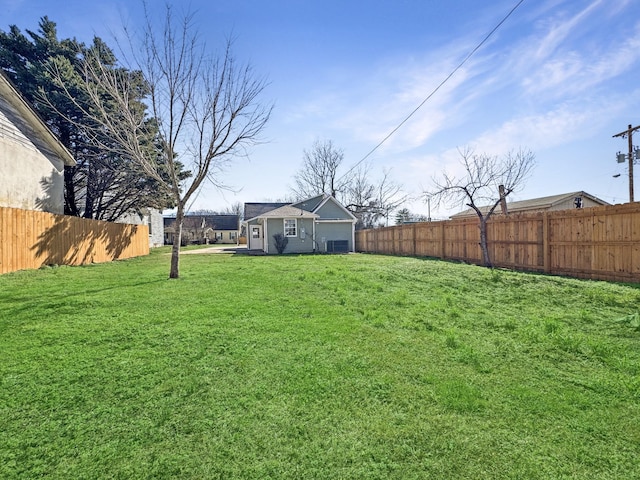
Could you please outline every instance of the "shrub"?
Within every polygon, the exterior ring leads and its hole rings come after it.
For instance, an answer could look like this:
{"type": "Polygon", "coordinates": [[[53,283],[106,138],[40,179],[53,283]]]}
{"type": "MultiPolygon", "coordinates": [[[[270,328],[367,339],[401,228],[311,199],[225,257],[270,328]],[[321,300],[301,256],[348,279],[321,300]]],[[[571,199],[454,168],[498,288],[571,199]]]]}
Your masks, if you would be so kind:
{"type": "Polygon", "coordinates": [[[282,254],[284,251],[288,243],[288,238],[286,237],[281,233],[277,233],[273,235],[273,236],[278,254],[282,254]]]}

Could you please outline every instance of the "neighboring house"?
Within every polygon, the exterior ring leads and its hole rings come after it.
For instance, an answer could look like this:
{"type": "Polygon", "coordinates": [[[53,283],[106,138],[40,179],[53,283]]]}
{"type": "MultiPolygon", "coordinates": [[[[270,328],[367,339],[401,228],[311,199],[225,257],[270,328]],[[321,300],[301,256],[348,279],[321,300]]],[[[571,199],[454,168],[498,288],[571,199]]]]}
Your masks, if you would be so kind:
{"type": "Polygon", "coordinates": [[[122,216],[116,220],[116,223],[123,223],[143,225],[147,225],[149,230],[149,246],[153,248],[163,246],[164,244],[164,224],[162,212],[160,210],[152,208],[145,208],[141,212],[128,214],[122,216]]]}
{"type": "MultiPolygon", "coordinates": [[[[520,201],[507,202],[507,213],[525,213],[541,211],[550,211],[592,207],[609,205],[609,203],[598,198],[583,191],[574,192],[520,201]]],[[[473,217],[477,217],[477,213],[472,209],[468,209],[451,216],[450,219],[457,219],[473,217]]],[[[494,211],[494,215],[502,214],[499,204],[494,211]]],[[[490,207],[486,206],[479,208],[483,213],[487,213],[490,207]]]]}
{"type": "Polygon", "coordinates": [[[64,166],[75,166],[76,162],[69,152],[23,98],[2,72],[0,73],[0,207],[7,207],[43,211],[59,214],[64,213],[64,166]]]}
{"type": "Polygon", "coordinates": [[[269,254],[278,253],[273,236],[278,233],[284,235],[289,240],[283,253],[342,252],[354,252],[356,217],[343,206],[331,195],[324,194],[294,203],[245,203],[244,210],[245,223],[247,230],[247,249],[252,250],[260,250],[269,254]]]}
{"type": "MultiPolygon", "coordinates": [[[[188,214],[184,217],[182,232],[182,244],[196,243],[205,244],[212,243],[237,244],[239,237],[239,215],[196,215],[188,214]]],[[[173,244],[175,233],[175,217],[164,217],[164,244],[173,244]]]]}

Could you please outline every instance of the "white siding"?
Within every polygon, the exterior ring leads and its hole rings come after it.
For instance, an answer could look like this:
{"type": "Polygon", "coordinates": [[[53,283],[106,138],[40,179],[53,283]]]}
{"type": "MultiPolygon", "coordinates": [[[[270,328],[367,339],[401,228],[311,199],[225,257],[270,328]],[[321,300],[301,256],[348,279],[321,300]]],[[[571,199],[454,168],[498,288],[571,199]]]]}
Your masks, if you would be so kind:
{"type": "Polygon", "coordinates": [[[45,147],[45,143],[40,141],[36,133],[12,106],[5,99],[0,97],[0,179],[0,206],[33,210],[37,210],[60,214],[64,211],[63,188],[63,178],[64,164],[62,160],[45,147]]]}

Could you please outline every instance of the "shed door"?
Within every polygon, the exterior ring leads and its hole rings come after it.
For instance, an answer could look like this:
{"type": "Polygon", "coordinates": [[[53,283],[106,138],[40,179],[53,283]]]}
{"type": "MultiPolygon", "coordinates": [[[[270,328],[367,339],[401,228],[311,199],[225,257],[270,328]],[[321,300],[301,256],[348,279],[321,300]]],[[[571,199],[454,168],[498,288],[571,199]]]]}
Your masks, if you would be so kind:
{"type": "Polygon", "coordinates": [[[249,241],[249,249],[253,250],[256,249],[263,249],[262,232],[262,225],[251,225],[249,228],[250,232],[249,241]]]}

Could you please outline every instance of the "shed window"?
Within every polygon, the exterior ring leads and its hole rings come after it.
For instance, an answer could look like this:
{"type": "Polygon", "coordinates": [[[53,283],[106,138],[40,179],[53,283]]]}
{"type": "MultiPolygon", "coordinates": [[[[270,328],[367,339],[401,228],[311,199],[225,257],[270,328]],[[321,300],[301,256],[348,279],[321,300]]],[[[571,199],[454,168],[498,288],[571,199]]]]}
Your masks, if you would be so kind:
{"type": "Polygon", "coordinates": [[[295,219],[285,219],[284,222],[284,231],[285,237],[296,237],[297,235],[297,220],[295,219]]]}

